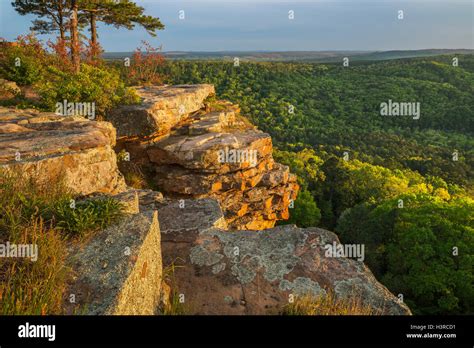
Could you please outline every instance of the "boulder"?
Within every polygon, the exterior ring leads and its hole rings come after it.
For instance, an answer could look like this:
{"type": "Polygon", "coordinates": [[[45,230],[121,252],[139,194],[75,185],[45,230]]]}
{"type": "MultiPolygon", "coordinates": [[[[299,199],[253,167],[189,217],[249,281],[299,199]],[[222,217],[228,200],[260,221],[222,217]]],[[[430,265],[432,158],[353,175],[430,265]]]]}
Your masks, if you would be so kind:
{"type": "Polygon", "coordinates": [[[189,314],[278,314],[289,301],[289,298],[306,295],[316,296],[330,292],[338,298],[360,298],[363,305],[371,307],[377,313],[395,315],[411,315],[409,308],[402,303],[381,284],[377,280],[363,262],[343,257],[327,257],[325,246],[340,243],[337,237],[334,233],[318,228],[297,228],[294,224],[258,231],[244,231],[226,230],[219,204],[209,198],[199,200],[185,200],[184,204],[172,203],[159,209],[163,259],[164,265],[175,264],[175,291],[185,299],[185,306],[189,314]]]}
{"type": "Polygon", "coordinates": [[[248,131],[229,133],[208,133],[197,135],[184,135],[170,136],[163,140],[154,143],[147,148],[147,152],[151,162],[156,165],[173,164],[177,164],[185,168],[193,169],[197,169],[204,172],[215,173],[223,173],[256,167],[261,162],[271,156],[272,150],[272,144],[271,137],[267,134],[257,130],[248,130],[248,131]]]}
{"type": "Polygon", "coordinates": [[[41,112],[29,109],[21,110],[0,107],[0,166],[6,170],[17,170],[27,174],[38,177],[47,182],[54,182],[63,180],[64,184],[76,194],[85,195],[97,192],[117,194],[125,189],[125,183],[122,176],[117,167],[116,156],[113,147],[115,143],[115,130],[110,123],[90,121],[80,117],[67,117],[59,116],[53,113],[41,112]]]}
{"type": "Polygon", "coordinates": [[[127,215],[120,223],[99,232],[83,245],[70,250],[68,261],[76,275],[68,290],[68,294],[74,294],[77,303],[69,305],[68,311],[94,315],[151,315],[156,314],[160,300],[163,274],[160,243],[160,234],[157,211],[149,211],[127,215]]]}
{"type": "Polygon", "coordinates": [[[156,86],[136,87],[135,89],[141,98],[141,103],[136,105],[124,105],[113,110],[108,114],[107,119],[112,122],[117,129],[118,136],[149,136],[155,133],[167,133],[173,127],[188,116],[189,114],[202,108],[204,100],[211,95],[215,94],[214,86],[207,84],[198,84],[194,85],[156,86]]]}
{"type": "Polygon", "coordinates": [[[229,117],[218,117],[216,111],[199,115],[197,122],[192,116],[189,124],[182,125],[167,137],[150,143],[145,149],[152,167],[156,174],[155,181],[165,194],[186,196],[196,198],[211,197],[217,199],[220,203],[230,228],[259,230],[273,227],[277,220],[288,219],[290,202],[296,199],[299,188],[295,176],[289,173],[289,168],[274,162],[272,155],[272,145],[271,136],[256,129],[242,129],[228,122],[229,117]],[[192,127],[196,125],[214,125],[211,127],[192,127]],[[226,132],[220,133],[213,132],[217,129],[226,132]],[[215,126],[215,121],[224,125],[215,126]],[[192,131],[199,128],[199,132],[192,131]]]}

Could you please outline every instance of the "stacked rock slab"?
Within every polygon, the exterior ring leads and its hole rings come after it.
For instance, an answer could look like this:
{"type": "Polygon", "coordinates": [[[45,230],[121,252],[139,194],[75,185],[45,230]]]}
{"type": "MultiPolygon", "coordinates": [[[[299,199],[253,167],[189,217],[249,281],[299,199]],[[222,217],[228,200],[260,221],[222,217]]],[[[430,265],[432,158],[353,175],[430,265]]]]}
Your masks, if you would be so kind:
{"type": "Polygon", "coordinates": [[[213,85],[203,84],[199,85],[158,86],[136,87],[137,92],[141,98],[141,105],[125,105],[112,110],[109,116],[117,130],[117,136],[147,136],[157,134],[165,134],[189,114],[201,108],[203,100],[210,95],[215,93],[213,85]]]}
{"type": "Polygon", "coordinates": [[[298,228],[291,224],[261,231],[237,231],[227,230],[223,214],[217,202],[211,198],[199,200],[185,200],[183,205],[177,202],[165,205],[159,208],[163,261],[164,265],[174,264],[174,291],[184,299],[184,306],[187,314],[214,314],[218,315],[259,314],[278,314],[289,303],[289,299],[307,295],[316,297],[330,292],[340,299],[359,300],[362,306],[372,308],[373,314],[403,315],[411,314],[409,308],[377,281],[371,272],[362,262],[342,257],[326,257],[326,245],[339,245],[339,240],[334,233],[318,228],[298,228]]]}
{"type": "Polygon", "coordinates": [[[258,230],[274,227],[276,220],[288,219],[290,202],[295,199],[299,189],[294,175],[290,173],[288,167],[274,162],[272,155],[272,141],[269,135],[256,129],[240,116],[238,106],[223,101],[206,103],[206,98],[214,94],[214,87],[210,85],[180,85],[167,87],[137,88],[138,93],[143,99],[143,103],[135,106],[125,106],[111,113],[108,118],[118,130],[118,147],[130,153],[131,160],[138,164],[148,166],[155,175],[154,179],[161,191],[170,197],[191,198],[212,197],[219,201],[229,227],[235,229],[258,230]]]}
{"type": "Polygon", "coordinates": [[[115,143],[115,129],[110,123],[90,121],[84,118],[59,116],[53,113],[39,112],[35,110],[19,110],[0,107],[0,165],[3,170],[15,170],[27,175],[34,176],[45,183],[57,182],[63,179],[65,185],[76,194],[85,195],[98,192],[107,193],[116,193],[125,190],[125,183],[122,176],[117,167],[116,157],[113,147],[115,143]]]}

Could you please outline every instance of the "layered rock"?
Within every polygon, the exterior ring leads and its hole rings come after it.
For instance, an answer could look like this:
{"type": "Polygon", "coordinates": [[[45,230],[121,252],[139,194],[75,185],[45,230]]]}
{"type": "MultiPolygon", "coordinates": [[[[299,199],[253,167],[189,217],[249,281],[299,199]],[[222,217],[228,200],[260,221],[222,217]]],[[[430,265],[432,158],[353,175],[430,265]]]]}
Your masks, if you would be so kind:
{"type": "Polygon", "coordinates": [[[272,141],[269,135],[256,129],[240,116],[238,106],[223,101],[208,103],[205,99],[213,94],[213,87],[209,85],[197,85],[192,88],[188,86],[163,87],[151,89],[136,89],[144,101],[141,105],[127,107],[111,114],[107,117],[118,129],[123,128],[118,134],[128,135],[119,138],[119,148],[129,152],[131,160],[140,165],[148,166],[155,175],[154,180],[162,192],[170,197],[193,198],[213,197],[219,201],[224,212],[226,220],[231,228],[258,230],[273,227],[276,221],[289,218],[288,208],[292,200],[296,199],[298,188],[295,176],[290,173],[288,167],[275,163],[272,157],[272,141]],[[178,104],[191,99],[193,94],[194,103],[187,102],[186,109],[189,113],[177,116],[178,104]],[[126,131],[123,124],[124,118],[128,118],[126,131]]]}
{"type": "Polygon", "coordinates": [[[115,130],[109,122],[97,122],[78,117],[62,117],[53,113],[39,112],[35,110],[19,110],[0,107],[0,166],[6,170],[17,170],[28,175],[36,176],[46,182],[56,182],[62,180],[67,187],[77,194],[86,195],[97,192],[110,193],[116,193],[125,189],[125,183],[117,167],[116,157],[113,147],[115,143],[115,130]]]}
{"type": "Polygon", "coordinates": [[[141,105],[129,105],[122,106],[111,111],[108,117],[114,124],[117,129],[118,136],[135,136],[133,135],[148,136],[157,133],[163,134],[167,132],[189,114],[204,107],[202,103],[205,98],[215,93],[213,85],[203,84],[199,85],[154,86],[141,87],[137,87],[136,90],[141,98],[141,105]]]}
{"type": "Polygon", "coordinates": [[[190,314],[277,314],[288,304],[290,298],[307,295],[318,296],[331,292],[338,298],[360,299],[362,305],[372,308],[375,314],[410,315],[410,310],[376,280],[370,271],[362,262],[342,257],[326,257],[325,245],[340,244],[337,237],[334,233],[318,228],[298,228],[293,225],[287,225],[261,231],[237,231],[227,230],[224,216],[217,202],[211,199],[199,200],[185,200],[183,205],[177,202],[162,206],[159,210],[159,218],[162,236],[163,263],[175,265],[174,280],[175,292],[184,299],[186,310],[190,314]]]}

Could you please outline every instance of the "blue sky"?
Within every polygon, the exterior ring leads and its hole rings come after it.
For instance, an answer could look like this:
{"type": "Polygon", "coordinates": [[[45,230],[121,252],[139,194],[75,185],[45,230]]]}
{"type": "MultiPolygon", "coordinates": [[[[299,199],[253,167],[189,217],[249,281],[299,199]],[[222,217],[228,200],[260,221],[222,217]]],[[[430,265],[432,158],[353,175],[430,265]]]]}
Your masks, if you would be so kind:
{"type": "MultiPolygon", "coordinates": [[[[260,50],[281,51],[304,50],[382,50],[440,48],[474,48],[474,0],[264,0],[145,0],[136,2],[145,8],[147,14],[159,17],[167,28],[154,39],[141,28],[129,31],[103,25],[99,26],[99,39],[106,51],[131,51],[140,45],[141,40],[147,40],[154,46],[162,45],[164,51],[178,50],[189,51],[231,51],[260,50]],[[404,20],[397,20],[398,10],[404,10],[404,20]],[[179,19],[179,10],[184,10],[185,20],[179,19]],[[287,13],[294,10],[294,19],[290,20],[287,13]]],[[[28,32],[32,16],[20,16],[12,9],[10,0],[0,0],[0,37],[10,40],[20,34],[28,32]]]]}

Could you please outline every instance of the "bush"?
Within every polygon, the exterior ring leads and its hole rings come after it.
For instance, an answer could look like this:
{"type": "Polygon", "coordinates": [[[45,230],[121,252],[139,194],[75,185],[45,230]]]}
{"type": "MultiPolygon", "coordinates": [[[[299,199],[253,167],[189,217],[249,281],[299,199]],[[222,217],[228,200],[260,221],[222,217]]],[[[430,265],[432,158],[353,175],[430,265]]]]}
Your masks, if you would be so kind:
{"type": "Polygon", "coordinates": [[[104,228],[116,221],[121,214],[122,206],[120,202],[108,197],[75,202],[72,195],[60,181],[53,184],[41,182],[39,178],[27,177],[20,173],[0,172],[0,238],[10,237],[18,234],[17,231],[21,231],[22,227],[37,219],[41,220],[55,228],[64,232],[68,236],[81,236],[89,232],[104,228]]]}
{"type": "Polygon", "coordinates": [[[161,49],[152,47],[149,43],[142,41],[142,46],[136,49],[133,55],[132,61],[130,67],[123,67],[123,71],[124,79],[127,81],[128,85],[158,85],[163,83],[163,77],[160,69],[164,64],[164,59],[163,55],[159,53],[161,49]]]}
{"type": "Polygon", "coordinates": [[[54,216],[57,221],[57,227],[74,235],[83,236],[88,232],[102,229],[113,223],[120,217],[122,208],[121,203],[111,198],[104,198],[102,199],[92,200],[79,203],[73,207],[72,207],[70,202],[59,202],[54,210],[54,216]]]}
{"type": "Polygon", "coordinates": [[[42,79],[45,70],[47,55],[40,43],[32,34],[28,36],[20,36],[15,43],[0,42],[0,77],[10,81],[13,81],[22,86],[27,85],[31,85],[42,79]]]}
{"type": "Polygon", "coordinates": [[[55,110],[56,103],[66,100],[69,102],[94,102],[95,106],[96,114],[103,116],[107,110],[119,103],[124,103],[128,104],[138,101],[138,96],[126,88],[124,84],[121,80],[117,71],[109,69],[91,66],[86,64],[82,64],[80,73],[76,74],[72,74],[68,72],[64,72],[57,68],[53,67],[49,67],[47,72],[48,78],[39,86],[38,90],[41,97],[43,106],[51,111],[55,110]]]}

